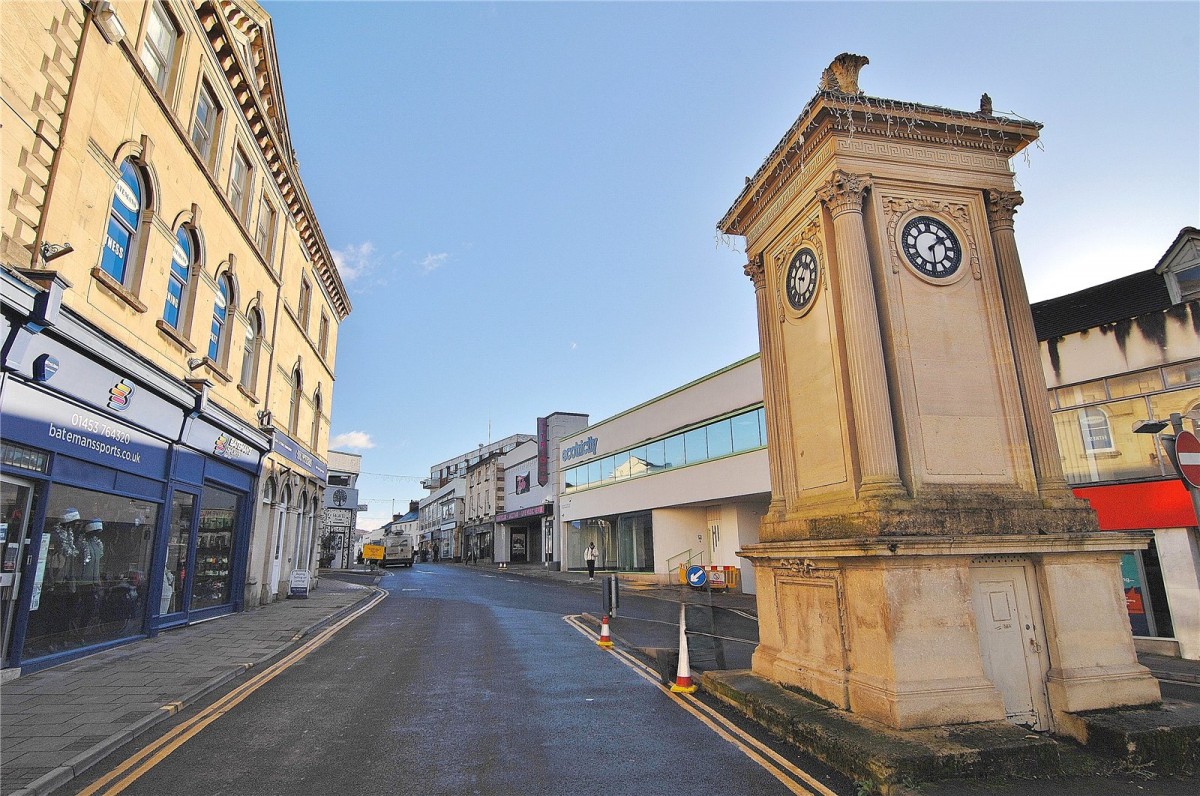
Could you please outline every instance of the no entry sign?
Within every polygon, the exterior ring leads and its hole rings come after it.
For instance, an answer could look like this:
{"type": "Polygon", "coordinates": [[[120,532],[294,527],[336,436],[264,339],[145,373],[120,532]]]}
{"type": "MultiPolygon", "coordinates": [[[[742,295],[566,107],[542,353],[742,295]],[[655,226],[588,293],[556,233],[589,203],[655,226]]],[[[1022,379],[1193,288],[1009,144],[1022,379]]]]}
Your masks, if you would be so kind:
{"type": "Polygon", "coordinates": [[[1200,488],[1200,441],[1193,432],[1183,431],[1177,435],[1176,444],[1176,452],[1180,469],[1185,480],[1194,488],[1200,488]]]}

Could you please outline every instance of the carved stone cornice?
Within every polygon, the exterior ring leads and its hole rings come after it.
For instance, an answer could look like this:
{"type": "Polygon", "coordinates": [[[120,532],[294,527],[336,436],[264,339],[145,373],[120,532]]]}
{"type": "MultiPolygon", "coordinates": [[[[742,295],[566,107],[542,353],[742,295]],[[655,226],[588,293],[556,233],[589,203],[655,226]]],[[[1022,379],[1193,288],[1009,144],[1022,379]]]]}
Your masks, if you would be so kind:
{"type": "Polygon", "coordinates": [[[835,218],[847,212],[861,212],[864,193],[872,186],[870,175],[851,174],[840,170],[835,170],[828,182],[818,188],[817,194],[835,218]]]}
{"type": "Polygon", "coordinates": [[[765,288],[765,267],[763,255],[761,253],[750,258],[744,267],[744,273],[750,278],[754,285],[755,291],[760,290],[765,288]]]}
{"type": "Polygon", "coordinates": [[[1018,206],[1023,204],[1023,197],[1019,191],[1002,191],[987,189],[985,194],[989,223],[993,230],[1002,229],[1014,229],[1014,219],[1018,206]]]}

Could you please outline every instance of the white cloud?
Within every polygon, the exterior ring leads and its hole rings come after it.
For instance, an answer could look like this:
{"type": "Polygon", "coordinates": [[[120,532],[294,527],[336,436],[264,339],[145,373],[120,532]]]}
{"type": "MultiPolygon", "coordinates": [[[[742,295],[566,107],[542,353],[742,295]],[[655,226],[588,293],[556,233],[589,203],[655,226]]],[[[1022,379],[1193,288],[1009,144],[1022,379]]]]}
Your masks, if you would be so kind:
{"type": "Polygon", "coordinates": [[[329,447],[332,449],[370,449],[375,447],[375,446],[368,433],[359,431],[353,431],[339,434],[329,440],[329,447]]]}
{"type": "Polygon", "coordinates": [[[425,274],[429,273],[442,267],[448,260],[449,254],[445,252],[436,254],[428,254],[423,260],[418,263],[425,274]]]}
{"type": "Polygon", "coordinates": [[[371,273],[377,265],[374,258],[375,250],[374,244],[369,240],[360,244],[349,244],[343,249],[332,251],[335,262],[344,282],[351,283],[371,273]]]}

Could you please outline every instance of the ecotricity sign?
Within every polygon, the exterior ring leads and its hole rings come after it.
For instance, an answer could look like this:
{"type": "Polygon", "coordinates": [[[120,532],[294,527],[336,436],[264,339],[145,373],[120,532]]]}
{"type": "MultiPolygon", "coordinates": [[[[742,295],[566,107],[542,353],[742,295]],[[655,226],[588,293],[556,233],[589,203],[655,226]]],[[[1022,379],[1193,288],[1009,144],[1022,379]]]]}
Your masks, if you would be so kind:
{"type": "Polygon", "coordinates": [[[598,445],[598,440],[594,437],[590,436],[563,450],[561,457],[563,462],[567,462],[582,457],[596,454],[598,445]]]}

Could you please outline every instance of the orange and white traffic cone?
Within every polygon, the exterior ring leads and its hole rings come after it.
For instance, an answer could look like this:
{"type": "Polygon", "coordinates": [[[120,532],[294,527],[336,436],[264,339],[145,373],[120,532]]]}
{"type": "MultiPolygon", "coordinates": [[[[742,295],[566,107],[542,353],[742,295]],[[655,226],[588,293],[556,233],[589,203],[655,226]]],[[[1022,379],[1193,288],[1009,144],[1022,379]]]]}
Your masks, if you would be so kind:
{"type": "Polygon", "coordinates": [[[606,615],[602,617],[601,632],[599,639],[597,641],[597,645],[603,648],[610,648],[614,645],[611,639],[608,616],[606,615]]]}
{"type": "Polygon", "coordinates": [[[671,692],[692,694],[698,689],[692,682],[686,634],[686,627],[685,604],[681,602],[680,607],[679,636],[679,654],[676,681],[670,688],[671,692]]]}

